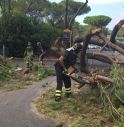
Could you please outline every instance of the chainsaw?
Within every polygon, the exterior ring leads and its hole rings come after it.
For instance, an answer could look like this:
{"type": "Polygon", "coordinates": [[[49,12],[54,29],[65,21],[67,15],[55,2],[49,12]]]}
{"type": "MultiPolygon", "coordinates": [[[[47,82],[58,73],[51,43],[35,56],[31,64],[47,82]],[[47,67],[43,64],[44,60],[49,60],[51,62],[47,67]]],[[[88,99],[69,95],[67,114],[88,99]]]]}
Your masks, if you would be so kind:
{"type": "Polygon", "coordinates": [[[79,88],[78,86],[79,89],[85,85],[86,84],[91,84],[91,82],[89,80],[81,78],[78,74],[79,73],[75,71],[77,70],[72,67],[68,68],[68,69],[67,73],[63,73],[65,72],[62,73],[69,77],[75,81],[79,83],[79,88]]]}

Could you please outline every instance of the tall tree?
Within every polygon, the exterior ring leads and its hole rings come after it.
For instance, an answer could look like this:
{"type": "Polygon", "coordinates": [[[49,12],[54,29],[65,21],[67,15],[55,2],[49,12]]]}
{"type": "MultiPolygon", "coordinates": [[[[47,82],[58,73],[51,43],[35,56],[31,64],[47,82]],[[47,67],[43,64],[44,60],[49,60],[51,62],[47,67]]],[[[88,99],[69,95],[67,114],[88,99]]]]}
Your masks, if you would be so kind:
{"type": "Polygon", "coordinates": [[[111,18],[107,16],[101,15],[97,15],[99,16],[93,16],[85,17],[84,21],[83,22],[89,25],[99,27],[101,28],[107,26],[108,24],[111,20],[111,18]]]}
{"type": "Polygon", "coordinates": [[[81,7],[85,4],[81,2],[77,2],[72,0],[65,0],[67,1],[62,1],[59,3],[51,3],[51,7],[50,5],[48,9],[47,7],[46,13],[47,11],[46,15],[47,19],[50,19],[47,21],[52,21],[52,24],[54,24],[54,26],[61,26],[63,27],[64,18],[66,17],[66,21],[65,22],[67,28],[69,25],[69,20],[70,22],[70,26],[72,25],[75,20],[75,17],[87,13],[91,10],[89,6],[85,6],[85,8],[83,8],[81,7]],[[66,10],[66,14],[65,15],[64,10],[66,10]],[[66,4],[66,8],[65,6],[66,4]],[[78,14],[77,12],[78,10],[78,14]]]}
{"type": "Polygon", "coordinates": [[[39,18],[43,17],[43,13],[44,9],[48,7],[50,3],[49,1],[45,0],[17,0],[19,1],[14,1],[14,12],[17,13],[22,13],[27,15],[31,17],[38,17],[39,18]]]}
{"type": "Polygon", "coordinates": [[[81,6],[78,6],[78,9],[74,11],[76,11],[76,13],[74,13],[69,22],[69,27],[72,28],[72,24],[74,23],[75,19],[78,15],[83,15],[81,14],[88,13],[90,10],[91,9],[87,6],[88,0],[86,0],[86,2],[81,4],[80,2],[81,6]]]}
{"type": "Polygon", "coordinates": [[[64,26],[63,25],[62,26],[64,18],[64,14],[63,11],[64,13],[64,8],[63,4],[58,4],[54,2],[52,3],[51,3],[49,7],[44,9],[44,17],[48,23],[49,23],[53,26],[58,27],[64,26]]]}

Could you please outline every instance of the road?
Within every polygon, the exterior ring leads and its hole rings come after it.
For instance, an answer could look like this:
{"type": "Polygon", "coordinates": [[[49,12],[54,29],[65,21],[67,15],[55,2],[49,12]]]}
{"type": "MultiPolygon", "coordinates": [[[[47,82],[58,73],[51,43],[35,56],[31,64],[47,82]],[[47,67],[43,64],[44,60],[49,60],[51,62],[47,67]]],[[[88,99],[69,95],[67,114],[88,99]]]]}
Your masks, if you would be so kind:
{"type": "Polygon", "coordinates": [[[55,80],[55,77],[48,77],[42,81],[38,82],[33,85],[28,86],[26,89],[23,89],[15,91],[8,92],[2,93],[0,95],[0,127],[54,127],[52,120],[48,119],[44,119],[39,117],[32,109],[32,108],[31,104],[34,99],[39,95],[39,91],[41,91],[40,93],[41,93],[48,89],[55,80]],[[43,87],[44,83],[45,84],[48,83],[49,87],[43,87]]]}

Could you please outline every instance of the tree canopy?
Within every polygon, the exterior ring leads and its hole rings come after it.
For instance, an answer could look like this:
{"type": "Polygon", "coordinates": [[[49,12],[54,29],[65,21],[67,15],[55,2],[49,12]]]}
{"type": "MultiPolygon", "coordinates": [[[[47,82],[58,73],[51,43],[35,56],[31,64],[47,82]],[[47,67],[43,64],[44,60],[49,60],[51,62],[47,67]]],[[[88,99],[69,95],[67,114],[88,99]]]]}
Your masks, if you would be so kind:
{"type": "Polygon", "coordinates": [[[98,27],[104,27],[108,25],[108,24],[111,20],[111,18],[107,16],[103,15],[99,15],[97,16],[93,16],[85,17],[84,21],[83,22],[89,25],[95,26],[98,27]]]}
{"type": "MultiPolygon", "coordinates": [[[[34,48],[36,45],[36,41],[40,41],[45,48],[49,47],[52,41],[54,41],[56,37],[61,36],[64,28],[64,12],[65,4],[64,0],[58,3],[47,1],[49,0],[0,0],[0,14],[1,12],[0,19],[0,48],[2,48],[2,44],[4,44],[9,48],[10,54],[11,56],[15,56],[22,57],[23,53],[28,41],[32,41],[34,48]],[[49,34],[49,39],[48,37],[49,34]]],[[[76,2],[72,0],[70,0],[69,3],[69,14],[68,19],[70,20],[76,12],[82,3],[83,2],[76,2]]],[[[91,10],[89,6],[86,6],[86,8],[78,13],[78,16],[87,13],[91,10]]]]}

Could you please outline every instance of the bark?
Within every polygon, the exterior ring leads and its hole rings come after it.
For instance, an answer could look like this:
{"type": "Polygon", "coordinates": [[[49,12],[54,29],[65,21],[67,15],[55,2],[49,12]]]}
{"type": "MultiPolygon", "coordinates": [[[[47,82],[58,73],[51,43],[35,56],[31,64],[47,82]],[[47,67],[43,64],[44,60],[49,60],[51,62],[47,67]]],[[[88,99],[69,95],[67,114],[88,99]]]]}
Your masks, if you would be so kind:
{"type": "Polygon", "coordinates": [[[101,30],[100,28],[96,29],[95,29],[91,31],[86,35],[85,40],[83,44],[83,46],[80,58],[80,66],[81,64],[80,69],[81,71],[86,72],[87,71],[86,68],[86,59],[85,61],[86,55],[86,51],[88,47],[89,42],[91,38],[93,35],[97,35],[101,30]]]}
{"type": "Polygon", "coordinates": [[[83,78],[79,79],[70,75],[68,75],[71,79],[72,77],[72,79],[80,84],[78,88],[80,89],[82,87],[86,84],[93,85],[99,85],[100,82],[105,82],[110,85],[113,83],[112,79],[108,77],[100,75],[95,75],[97,74],[94,75],[90,76],[92,75],[88,76],[86,77],[88,78],[84,77],[86,78],[82,77],[83,78]]]}
{"type": "Polygon", "coordinates": [[[87,58],[90,59],[95,59],[109,64],[116,64],[114,63],[119,64],[123,64],[124,66],[124,61],[119,61],[117,60],[113,57],[108,54],[106,56],[104,53],[96,52],[98,53],[94,52],[92,53],[87,53],[87,58]]]}
{"type": "Polygon", "coordinates": [[[96,80],[110,82],[108,83],[113,83],[112,79],[111,78],[99,75],[97,75],[95,76],[96,80]]]}
{"type": "MultiPolygon", "coordinates": [[[[88,45],[91,41],[92,43],[93,44],[94,44],[110,48],[116,51],[117,51],[123,55],[124,55],[124,49],[109,41],[108,37],[107,39],[106,36],[104,34],[100,33],[102,31],[99,29],[95,29],[91,31],[86,35],[86,36],[83,46],[80,59],[80,66],[81,64],[80,69],[81,71],[86,72],[86,63],[85,59],[86,55],[86,51],[88,47],[88,45]],[[92,39],[91,39],[94,35],[97,36],[97,40],[96,37],[94,42],[92,39]]],[[[103,55],[104,54],[100,54],[96,53],[98,54],[94,54],[94,56],[96,59],[98,55],[99,57],[97,58],[100,58],[102,60],[107,62],[108,63],[112,63],[110,64],[115,63],[119,63],[111,58],[111,57],[103,55]]]]}
{"type": "Polygon", "coordinates": [[[103,44],[104,46],[106,43],[107,47],[108,47],[119,52],[120,53],[124,55],[124,49],[115,44],[114,44],[111,42],[110,42],[108,38],[105,38],[107,37],[103,34],[101,32],[99,36],[103,41],[104,39],[103,44]]]}
{"type": "Polygon", "coordinates": [[[116,39],[115,39],[118,32],[124,23],[124,20],[120,20],[115,26],[113,29],[110,39],[110,40],[112,43],[116,43],[116,39]]]}
{"type": "MultiPolygon", "coordinates": [[[[106,45],[107,48],[108,47],[109,48],[108,44],[107,46],[104,40],[102,38],[98,38],[100,37],[94,35],[91,39],[90,38],[89,44],[94,44],[95,45],[102,46],[106,45]]],[[[84,41],[84,38],[77,38],[73,41],[76,43],[80,43],[84,41]]],[[[114,44],[122,48],[123,50],[124,48],[124,43],[116,43],[114,44]]],[[[105,37],[106,39],[106,36],[105,37]]],[[[109,42],[109,39],[108,40],[109,42]]]]}
{"type": "Polygon", "coordinates": [[[110,57],[103,55],[105,54],[99,53],[87,53],[87,58],[89,59],[93,59],[101,61],[105,63],[112,64],[114,63],[113,59],[110,57]]]}

